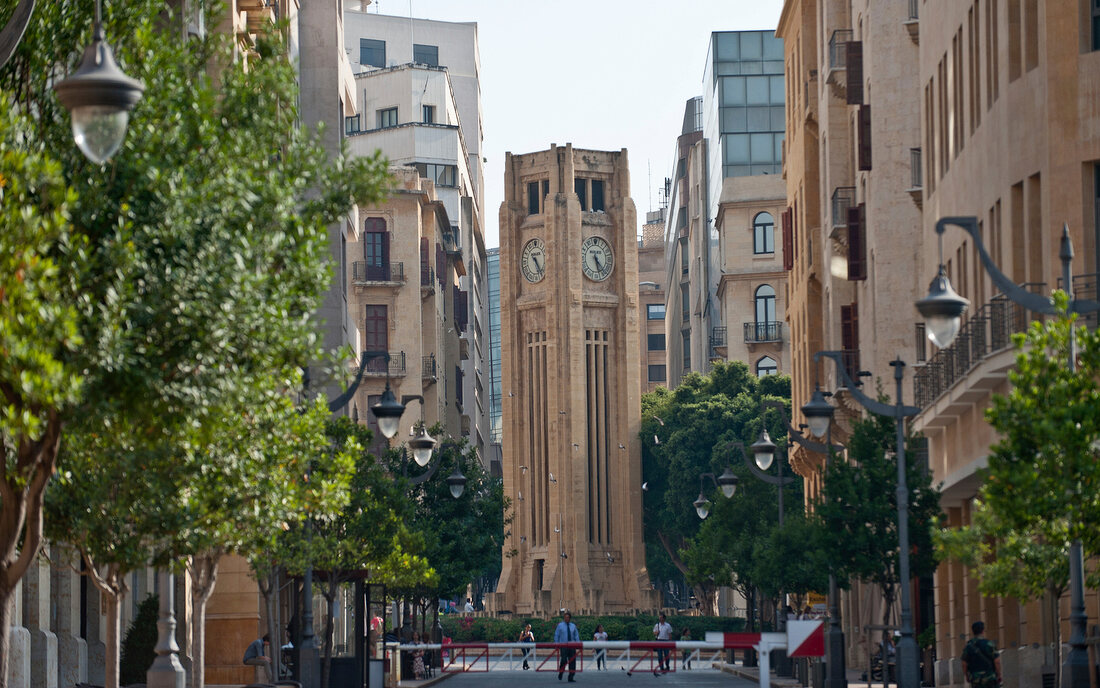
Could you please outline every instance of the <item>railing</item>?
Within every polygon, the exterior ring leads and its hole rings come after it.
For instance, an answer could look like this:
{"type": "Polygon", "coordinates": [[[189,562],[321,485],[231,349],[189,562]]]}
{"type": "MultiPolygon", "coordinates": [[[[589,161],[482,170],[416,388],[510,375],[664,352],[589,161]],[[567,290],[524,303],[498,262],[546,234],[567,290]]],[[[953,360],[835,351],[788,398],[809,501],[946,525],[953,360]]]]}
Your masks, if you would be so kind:
{"type": "Polygon", "coordinates": [[[861,377],[859,374],[861,369],[860,364],[860,353],[858,349],[841,349],[842,358],[845,370],[850,378],[854,381],[860,381],[861,377]]]}
{"type": "Polygon", "coordinates": [[[919,4],[918,0],[908,0],[908,20],[914,21],[919,19],[919,4]]]}
{"type": "Polygon", "coordinates": [[[714,327],[711,332],[710,339],[710,348],[726,346],[727,344],[727,328],[723,326],[721,327],[714,327]]]}
{"type": "Polygon", "coordinates": [[[922,188],[923,175],[922,174],[922,152],[921,148],[910,148],[910,168],[911,177],[910,188],[914,189],[918,189],[922,188]]]}
{"type": "MultiPolygon", "coordinates": [[[[1073,275],[1073,290],[1075,299],[1098,300],[1100,273],[1073,275]]],[[[1078,316],[1078,323],[1093,329],[1097,329],[1100,313],[1094,312],[1078,316]]],[[[1060,277],[1058,283],[1058,289],[1064,288],[1060,277]]]]}
{"type": "Polygon", "coordinates": [[[829,70],[842,70],[846,68],[846,44],[852,40],[853,32],[849,29],[835,30],[829,40],[829,70]]]}
{"type": "MultiPolygon", "coordinates": [[[[926,408],[984,359],[1010,345],[1012,335],[1026,330],[1033,316],[1027,309],[1015,303],[1003,295],[999,294],[978,309],[963,325],[951,346],[940,350],[927,361],[914,375],[914,393],[917,406],[926,408]]],[[[1046,285],[1034,283],[1020,285],[1029,291],[1041,293],[1046,285]]]]}
{"type": "Polygon", "coordinates": [[[421,265],[420,287],[429,287],[433,286],[435,275],[434,267],[421,265]]]}
{"type": "Polygon", "coordinates": [[[375,357],[368,361],[363,367],[363,375],[381,375],[402,376],[406,375],[406,361],[405,354],[402,350],[401,352],[388,352],[389,358],[389,362],[388,369],[384,352],[364,352],[368,356],[374,355],[375,357]]]}
{"type": "Polygon", "coordinates": [[[760,322],[747,322],[743,323],[744,333],[744,342],[749,343],[777,342],[781,341],[782,327],[782,322],[778,321],[762,321],[760,322]]]}
{"type": "Polygon", "coordinates": [[[365,261],[354,261],[353,266],[353,281],[357,283],[378,282],[405,282],[403,262],[375,264],[365,261]]]}
{"type": "Polygon", "coordinates": [[[855,205],[855,186],[843,186],[834,188],[831,201],[832,227],[835,229],[848,227],[848,210],[855,205]]]}
{"type": "Polygon", "coordinates": [[[432,355],[422,357],[422,380],[434,380],[438,378],[437,369],[436,357],[432,353],[432,355]]]}

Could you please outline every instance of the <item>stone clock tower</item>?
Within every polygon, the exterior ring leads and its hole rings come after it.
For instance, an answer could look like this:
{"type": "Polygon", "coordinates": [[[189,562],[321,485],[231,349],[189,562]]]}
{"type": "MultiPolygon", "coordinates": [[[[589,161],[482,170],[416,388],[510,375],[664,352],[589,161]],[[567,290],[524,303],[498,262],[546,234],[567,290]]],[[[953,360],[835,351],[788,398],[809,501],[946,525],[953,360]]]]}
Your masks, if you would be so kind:
{"type": "Polygon", "coordinates": [[[492,610],[549,616],[566,607],[575,613],[613,613],[655,609],[657,600],[646,573],[641,517],[640,390],[637,227],[635,206],[630,198],[627,153],[580,150],[568,145],[526,155],[506,155],[505,200],[500,209],[500,270],[504,492],[512,501],[514,516],[497,593],[489,600],[492,610]]]}

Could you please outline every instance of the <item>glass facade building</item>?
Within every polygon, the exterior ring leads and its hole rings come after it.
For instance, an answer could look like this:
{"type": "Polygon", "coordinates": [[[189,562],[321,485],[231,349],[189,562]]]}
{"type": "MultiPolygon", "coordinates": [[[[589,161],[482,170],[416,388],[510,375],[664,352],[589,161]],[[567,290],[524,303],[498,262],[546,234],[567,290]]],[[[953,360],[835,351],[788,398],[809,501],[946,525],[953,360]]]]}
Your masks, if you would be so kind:
{"type": "Polygon", "coordinates": [[[500,271],[500,260],[499,247],[486,250],[488,292],[490,355],[490,444],[499,444],[502,440],[501,360],[500,271]]]}

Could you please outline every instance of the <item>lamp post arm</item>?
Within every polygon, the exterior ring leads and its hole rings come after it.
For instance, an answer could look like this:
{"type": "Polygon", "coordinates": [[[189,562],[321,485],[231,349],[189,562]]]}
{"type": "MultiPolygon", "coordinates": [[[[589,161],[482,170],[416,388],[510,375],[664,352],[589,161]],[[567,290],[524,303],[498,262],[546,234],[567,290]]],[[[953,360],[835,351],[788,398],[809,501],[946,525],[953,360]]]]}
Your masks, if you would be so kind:
{"type": "Polygon", "coordinates": [[[36,0],[20,0],[8,22],[0,32],[0,68],[6,65],[21,41],[33,12],[36,0]]]}
{"type": "Polygon", "coordinates": [[[745,450],[743,443],[739,441],[730,441],[726,446],[738,448],[746,465],[754,476],[767,483],[775,485],[786,485],[795,482],[796,478],[792,477],[775,477],[766,472],[762,471],[755,463],[755,461],[745,450]]]}
{"type": "Polygon", "coordinates": [[[970,235],[978,251],[982,264],[995,286],[1012,301],[1034,312],[1051,315],[1057,314],[1049,298],[1028,291],[1015,283],[999,269],[985,248],[978,230],[978,221],[976,217],[942,217],[936,222],[935,230],[938,235],[943,235],[948,225],[958,226],[970,235]]]}
{"type": "Polygon", "coordinates": [[[365,352],[362,357],[360,365],[355,378],[346,390],[335,398],[328,402],[328,407],[329,411],[334,413],[345,406],[352,398],[362,380],[367,363],[371,360],[380,356],[385,356],[388,364],[389,357],[388,353],[369,353],[365,352]]]}
{"type": "MultiPolygon", "coordinates": [[[[825,454],[830,446],[826,443],[822,443],[804,435],[797,429],[793,427],[786,414],[786,407],[780,402],[772,400],[764,400],[761,404],[761,415],[762,419],[767,408],[774,408],[779,410],[786,426],[787,433],[790,440],[810,451],[817,453],[825,454]]],[[[840,444],[832,444],[833,451],[838,453],[843,451],[846,448],[840,444]]]]}
{"type": "Polygon", "coordinates": [[[897,419],[901,417],[914,416],[920,413],[921,409],[917,407],[903,405],[899,397],[894,405],[882,403],[864,394],[852,380],[845,370],[843,360],[843,353],[839,351],[820,351],[814,354],[815,363],[819,361],[822,356],[832,359],[836,365],[837,374],[847,388],[850,394],[865,408],[872,413],[897,419]]]}

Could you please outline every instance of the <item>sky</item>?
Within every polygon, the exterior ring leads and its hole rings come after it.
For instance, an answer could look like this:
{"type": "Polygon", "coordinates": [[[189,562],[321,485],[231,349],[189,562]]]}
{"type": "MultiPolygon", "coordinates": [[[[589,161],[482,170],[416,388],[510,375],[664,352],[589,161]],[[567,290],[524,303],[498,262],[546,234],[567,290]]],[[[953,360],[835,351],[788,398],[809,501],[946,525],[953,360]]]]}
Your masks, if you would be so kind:
{"type": "Polygon", "coordinates": [[[375,0],[368,11],[390,15],[478,23],[484,138],[486,208],[482,212],[486,247],[499,247],[497,224],[503,195],[504,153],[522,154],[548,149],[552,143],[590,149],[616,151],[627,147],[630,164],[631,190],[641,224],[647,211],[657,209],[663,178],[672,174],[675,141],[681,130],[685,101],[703,93],[703,73],[711,31],[776,29],[783,0],[375,0]]]}

